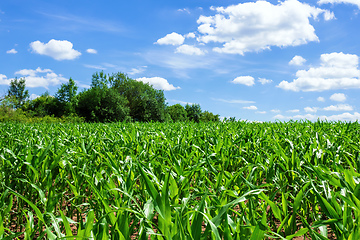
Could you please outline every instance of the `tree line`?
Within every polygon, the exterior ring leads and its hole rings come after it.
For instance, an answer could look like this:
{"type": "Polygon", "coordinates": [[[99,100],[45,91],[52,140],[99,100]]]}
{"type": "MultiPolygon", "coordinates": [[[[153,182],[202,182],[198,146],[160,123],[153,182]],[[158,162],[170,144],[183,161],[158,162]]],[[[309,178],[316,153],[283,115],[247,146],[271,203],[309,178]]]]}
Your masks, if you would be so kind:
{"type": "Polygon", "coordinates": [[[131,122],[135,121],[146,122],[154,121],[159,122],[173,121],[171,122],[186,121],[201,122],[220,121],[219,115],[206,111],[202,111],[199,104],[187,104],[185,107],[180,104],[168,106],[163,90],[154,89],[152,85],[129,78],[126,74],[120,72],[112,74],[106,74],[102,71],[93,74],[90,88],[82,91],[78,93],[78,86],[71,77],[68,82],[61,85],[53,97],[47,91],[35,99],[29,100],[29,93],[26,89],[26,82],[25,78],[16,78],[11,81],[6,96],[0,99],[0,121],[23,119],[29,118],[36,119],[44,118],[51,119],[70,119],[78,121],[95,122],[111,122],[126,121],[131,122]]]}

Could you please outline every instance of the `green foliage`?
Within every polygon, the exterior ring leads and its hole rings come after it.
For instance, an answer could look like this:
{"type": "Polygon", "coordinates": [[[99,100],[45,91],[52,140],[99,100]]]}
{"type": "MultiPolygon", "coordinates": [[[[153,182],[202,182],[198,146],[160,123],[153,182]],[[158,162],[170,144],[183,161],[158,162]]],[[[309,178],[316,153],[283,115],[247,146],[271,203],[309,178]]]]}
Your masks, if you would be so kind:
{"type": "Polygon", "coordinates": [[[110,82],[109,75],[105,74],[102,70],[100,73],[97,72],[92,75],[92,80],[91,87],[100,88],[106,88],[111,87],[110,84],[110,82]]]}
{"type": "Polygon", "coordinates": [[[223,121],[226,122],[236,122],[236,117],[231,117],[227,118],[225,117],[223,121]]]}
{"type": "Polygon", "coordinates": [[[55,95],[55,105],[56,111],[54,112],[55,116],[59,117],[63,116],[67,116],[75,113],[76,98],[77,92],[78,87],[75,82],[71,77],[68,82],[68,83],[60,85],[62,86],[60,87],[55,95]]]}
{"type": "Polygon", "coordinates": [[[188,103],[185,107],[186,113],[187,113],[187,117],[190,121],[199,122],[202,112],[201,108],[199,104],[195,104],[189,105],[188,103]]]}
{"type": "Polygon", "coordinates": [[[205,111],[201,113],[200,120],[202,122],[219,122],[220,120],[220,116],[218,114],[216,115],[210,112],[206,111],[205,111]]]}
{"type": "Polygon", "coordinates": [[[176,105],[169,106],[166,108],[166,112],[170,115],[172,121],[177,122],[182,121],[186,121],[187,119],[187,113],[184,107],[180,104],[174,104],[176,105]]]}
{"type": "Polygon", "coordinates": [[[78,102],[76,107],[76,111],[79,116],[83,117],[86,121],[91,122],[114,122],[123,121],[128,119],[129,112],[128,103],[127,99],[123,96],[118,94],[115,89],[111,88],[103,87],[93,87],[87,90],[80,93],[77,100],[78,102]]]}
{"type": "Polygon", "coordinates": [[[31,116],[40,117],[55,115],[57,111],[57,100],[52,96],[50,96],[48,92],[43,93],[41,96],[29,101],[24,105],[23,109],[28,112],[31,116]]]}
{"type": "Polygon", "coordinates": [[[360,164],[359,160],[360,124],[337,122],[296,122],[254,123],[243,122],[173,123],[43,124],[0,123],[0,239],[71,239],[75,238],[94,239],[281,239],[359,239],[360,205],[360,164]]]}
{"type": "Polygon", "coordinates": [[[10,121],[15,122],[27,122],[28,117],[25,112],[21,109],[16,109],[0,106],[0,122],[6,122],[10,121]]]}
{"type": "Polygon", "coordinates": [[[13,104],[13,107],[17,109],[18,108],[22,107],[26,101],[29,97],[29,93],[28,90],[25,90],[26,85],[25,84],[26,81],[25,78],[19,78],[21,79],[16,78],[12,80],[11,79],[10,85],[7,96],[10,97],[11,100],[13,104]]]}
{"type": "Polygon", "coordinates": [[[77,90],[78,88],[75,82],[72,78],[70,78],[68,83],[66,84],[62,84],[55,95],[55,99],[56,98],[61,102],[72,102],[76,96],[77,94],[77,90]]]}
{"type": "Polygon", "coordinates": [[[15,78],[12,82],[6,98],[3,102],[2,110],[3,114],[2,121],[19,119],[26,122],[38,122],[33,117],[43,118],[47,116],[58,120],[65,117],[83,119],[89,122],[107,122],[130,121],[144,122],[187,121],[200,122],[219,121],[219,116],[207,111],[202,112],[199,104],[187,105],[184,107],[179,104],[167,107],[165,96],[163,91],[154,89],[151,85],[129,78],[126,74],[120,72],[112,74],[106,74],[103,72],[92,74],[92,81],[90,89],[77,94],[77,85],[71,77],[68,82],[61,85],[57,91],[55,97],[51,96],[46,92],[39,97],[30,101],[25,101],[29,96],[28,92],[25,88],[25,79],[19,79],[15,78]],[[19,109],[20,107],[24,111],[10,112],[11,108],[19,109]]]}
{"type": "Polygon", "coordinates": [[[128,101],[128,106],[130,110],[130,116],[133,120],[142,122],[157,121],[161,122],[165,121],[165,111],[166,107],[165,98],[164,94],[162,90],[157,90],[148,84],[138,81],[134,80],[130,78],[126,75],[122,73],[114,74],[109,78],[113,88],[121,95],[125,97],[128,101]]]}

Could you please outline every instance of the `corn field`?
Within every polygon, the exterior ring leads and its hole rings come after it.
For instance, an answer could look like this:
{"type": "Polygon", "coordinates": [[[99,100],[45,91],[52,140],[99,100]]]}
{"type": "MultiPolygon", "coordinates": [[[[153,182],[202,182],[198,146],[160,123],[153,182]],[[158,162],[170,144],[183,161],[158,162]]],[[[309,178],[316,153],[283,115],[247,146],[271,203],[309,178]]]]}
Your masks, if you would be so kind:
{"type": "Polygon", "coordinates": [[[38,124],[0,123],[0,239],[175,239],[320,239],[360,240],[360,123],[291,121],[268,123],[236,122],[218,123],[130,123],[96,124],[38,124]]]}

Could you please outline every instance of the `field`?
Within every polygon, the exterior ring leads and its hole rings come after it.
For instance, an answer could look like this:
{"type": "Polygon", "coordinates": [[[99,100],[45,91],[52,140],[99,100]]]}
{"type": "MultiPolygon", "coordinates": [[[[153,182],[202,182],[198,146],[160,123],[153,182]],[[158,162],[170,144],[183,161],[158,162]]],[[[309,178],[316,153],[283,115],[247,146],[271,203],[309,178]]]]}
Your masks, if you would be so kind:
{"type": "Polygon", "coordinates": [[[327,122],[306,122],[268,123],[235,122],[202,124],[190,123],[47,124],[0,123],[0,239],[197,239],[360,239],[360,127],[359,123],[327,122]]]}

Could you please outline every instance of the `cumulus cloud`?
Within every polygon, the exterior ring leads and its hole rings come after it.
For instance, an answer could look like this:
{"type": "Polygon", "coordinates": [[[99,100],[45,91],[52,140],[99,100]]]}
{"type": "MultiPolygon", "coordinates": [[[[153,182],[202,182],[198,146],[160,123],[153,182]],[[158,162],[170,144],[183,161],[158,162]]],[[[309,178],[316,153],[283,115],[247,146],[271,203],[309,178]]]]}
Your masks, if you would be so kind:
{"type": "Polygon", "coordinates": [[[325,102],[325,98],[323,97],[319,97],[318,96],[317,101],[321,102],[325,102]]]}
{"type": "Polygon", "coordinates": [[[195,36],[196,38],[195,33],[191,32],[187,34],[186,33],[185,38],[195,38],[195,36]]]}
{"type": "Polygon", "coordinates": [[[329,11],[314,7],[296,0],[287,0],[276,5],[274,5],[266,1],[262,1],[242,3],[226,7],[210,8],[217,13],[213,16],[200,16],[197,22],[199,24],[198,31],[202,35],[198,37],[198,41],[205,43],[214,42],[223,44],[223,46],[214,48],[214,51],[222,53],[239,54],[243,55],[246,52],[268,49],[272,46],[282,47],[302,45],[312,41],[320,41],[316,35],[314,27],[310,24],[309,19],[317,19],[319,15],[323,15],[325,20],[329,20],[334,18],[334,14],[329,11]]]}
{"type": "Polygon", "coordinates": [[[268,112],[264,111],[258,111],[254,113],[262,114],[266,114],[268,112]]]}
{"type": "Polygon", "coordinates": [[[354,54],[335,53],[322,54],[320,58],[321,62],[321,66],[317,67],[313,67],[308,70],[300,70],[296,72],[297,79],[293,80],[292,82],[282,81],[277,87],[287,90],[296,91],[321,91],[339,89],[345,89],[360,88],[360,70],[358,69],[359,57],[354,54]]]}
{"type": "MultiPolygon", "coordinates": [[[[53,71],[49,69],[44,69],[38,68],[34,70],[32,69],[23,69],[16,72],[15,71],[15,75],[20,75],[20,77],[24,77],[26,81],[26,87],[43,87],[47,89],[48,89],[49,86],[59,85],[60,84],[69,81],[60,74],[57,74],[53,72],[53,71]]],[[[0,85],[10,85],[10,83],[12,79],[6,77],[8,76],[1,74],[0,75],[0,85]]]]}
{"type": "Polygon", "coordinates": [[[9,50],[5,53],[10,54],[14,54],[19,53],[14,49],[10,49],[12,50],[9,50]]]}
{"type": "MultiPolygon", "coordinates": [[[[337,115],[334,115],[326,117],[324,118],[330,121],[359,121],[360,119],[360,114],[357,112],[355,112],[352,114],[348,112],[337,115]]],[[[320,117],[323,118],[325,117],[320,117]]]]}
{"type": "Polygon", "coordinates": [[[56,40],[52,39],[47,43],[43,43],[39,41],[35,41],[29,44],[32,50],[32,52],[42,55],[50,56],[56,60],[72,60],[80,56],[81,54],[80,52],[74,49],[73,48],[73,44],[70,42],[66,40],[56,40]]]}
{"type": "Polygon", "coordinates": [[[149,78],[145,77],[141,77],[143,78],[139,78],[135,80],[140,81],[144,83],[148,83],[154,87],[156,89],[160,90],[169,91],[173,90],[180,89],[180,87],[176,87],[169,83],[166,79],[159,77],[153,77],[149,78]]]}
{"type": "Polygon", "coordinates": [[[319,108],[313,107],[306,107],[304,108],[305,112],[309,112],[316,113],[318,109],[319,108]]]}
{"type": "Polygon", "coordinates": [[[48,89],[49,86],[59,85],[68,81],[68,79],[64,78],[61,74],[57,74],[55,73],[50,69],[41,69],[39,66],[36,70],[30,69],[25,69],[15,72],[15,75],[20,75],[21,77],[25,77],[26,81],[26,86],[31,88],[34,87],[43,87],[47,89],[48,89]]]}
{"type": "Polygon", "coordinates": [[[337,105],[332,105],[324,108],[323,110],[328,111],[352,111],[353,109],[353,107],[347,104],[339,104],[337,105]]]}
{"type": "Polygon", "coordinates": [[[242,84],[248,86],[253,86],[255,83],[255,81],[253,77],[249,76],[241,76],[236,78],[232,81],[231,82],[235,84],[242,84]]]}
{"type": "Polygon", "coordinates": [[[176,53],[180,53],[188,55],[204,55],[205,53],[204,51],[199,48],[185,44],[183,45],[182,45],[178,47],[177,48],[175,52],[176,53]]]}
{"type": "Polygon", "coordinates": [[[274,113],[279,113],[282,112],[278,109],[272,109],[271,112],[274,113]]]}
{"type": "Polygon", "coordinates": [[[293,109],[291,110],[286,111],[288,112],[295,113],[300,112],[300,110],[298,109],[293,109]]]}
{"type": "Polygon", "coordinates": [[[360,2],[357,0],[319,0],[318,3],[319,4],[325,4],[329,3],[334,4],[341,4],[339,3],[348,4],[352,4],[357,5],[357,6],[360,10],[360,2]]]}
{"type": "Polygon", "coordinates": [[[156,44],[163,45],[174,45],[174,46],[178,45],[182,45],[184,43],[185,37],[177,33],[173,32],[173,33],[168,34],[164,37],[157,40],[156,44]]]}
{"type": "Polygon", "coordinates": [[[0,85],[9,85],[10,83],[10,79],[8,79],[6,75],[0,74],[0,85]]]}
{"type": "Polygon", "coordinates": [[[93,49],[87,49],[86,52],[92,54],[97,54],[97,50],[93,49]]]}
{"type": "Polygon", "coordinates": [[[256,106],[252,105],[253,106],[243,107],[243,109],[253,110],[257,110],[258,108],[256,106]]]}
{"type": "Polygon", "coordinates": [[[259,81],[262,85],[268,84],[274,81],[267,79],[263,78],[259,78],[258,82],[259,81]]]}
{"type": "Polygon", "coordinates": [[[330,96],[330,100],[336,101],[338,102],[342,102],[346,101],[346,97],[345,94],[341,93],[336,93],[330,96]]]}
{"type": "Polygon", "coordinates": [[[280,114],[273,117],[273,119],[287,120],[292,119],[304,119],[312,121],[320,120],[335,121],[359,121],[360,119],[360,115],[357,111],[352,114],[348,112],[343,113],[338,115],[332,115],[328,116],[322,115],[308,114],[302,115],[288,116],[284,116],[280,114]]]}
{"type": "Polygon", "coordinates": [[[302,66],[306,61],[307,60],[302,57],[297,55],[295,56],[294,56],[292,60],[289,62],[289,65],[302,66]]]}

